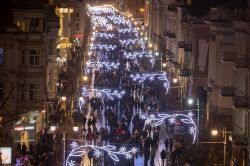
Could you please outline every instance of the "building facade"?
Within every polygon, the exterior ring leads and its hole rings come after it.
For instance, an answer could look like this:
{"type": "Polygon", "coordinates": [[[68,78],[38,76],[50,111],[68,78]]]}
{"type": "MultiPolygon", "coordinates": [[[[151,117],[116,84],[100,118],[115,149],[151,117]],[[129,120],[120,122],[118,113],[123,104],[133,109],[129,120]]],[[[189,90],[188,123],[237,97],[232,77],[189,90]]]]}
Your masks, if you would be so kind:
{"type": "Polygon", "coordinates": [[[34,2],[28,1],[20,3],[14,2],[8,13],[12,16],[11,23],[2,27],[1,36],[1,75],[5,77],[1,77],[2,92],[1,103],[1,116],[3,117],[1,130],[1,145],[10,146],[16,143],[25,143],[29,149],[29,144],[36,141],[36,133],[43,129],[45,125],[44,111],[46,107],[46,100],[49,99],[55,98],[56,94],[57,71],[55,66],[53,66],[53,61],[56,54],[56,42],[58,27],[57,23],[58,21],[55,17],[53,8],[48,4],[38,1],[34,2]]]}

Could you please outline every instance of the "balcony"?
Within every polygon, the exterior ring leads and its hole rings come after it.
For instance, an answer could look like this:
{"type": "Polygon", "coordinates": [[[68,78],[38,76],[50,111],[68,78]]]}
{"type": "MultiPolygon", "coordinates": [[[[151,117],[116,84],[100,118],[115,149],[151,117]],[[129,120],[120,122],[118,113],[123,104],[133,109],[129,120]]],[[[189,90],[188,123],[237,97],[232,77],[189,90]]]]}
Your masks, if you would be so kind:
{"type": "Polygon", "coordinates": [[[176,38],[176,34],[173,32],[168,31],[164,31],[163,34],[163,36],[165,36],[169,38],[176,38]]]}
{"type": "Polygon", "coordinates": [[[249,66],[248,60],[247,57],[242,58],[238,57],[235,57],[234,62],[234,67],[235,69],[248,68],[249,66]]]}
{"type": "Polygon", "coordinates": [[[247,108],[248,106],[248,97],[246,96],[235,96],[233,99],[233,107],[238,108],[247,108]]]}
{"type": "Polygon", "coordinates": [[[234,96],[234,88],[232,87],[221,87],[220,90],[220,95],[226,97],[230,97],[234,96]]]}
{"type": "Polygon", "coordinates": [[[224,52],[221,56],[220,62],[222,63],[227,62],[234,62],[235,58],[235,52],[224,52]]]}
{"type": "Polygon", "coordinates": [[[191,70],[187,69],[182,69],[179,75],[182,77],[190,77],[192,73],[191,70]]]}
{"type": "Polygon", "coordinates": [[[168,11],[176,11],[176,4],[174,3],[172,3],[168,5],[168,11]]]}
{"type": "Polygon", "coordinates": [[[184,48],[185,46],[185,41],[178,41],[178,48],[184,48]]]}
{"type": "Polygon", "coordinates": [[[191,52],[192,50],[192,45],[190,44],[185,44],[184,47],[184,51],[187,52],[191,52]]]}
{"type": "Polygon", "coordinates": [[[17,37],[18,40],[21,41],[38,41],[43,42],[43,34],[41,33],[29,32],[31,33],[20,33],[17,37]]]}

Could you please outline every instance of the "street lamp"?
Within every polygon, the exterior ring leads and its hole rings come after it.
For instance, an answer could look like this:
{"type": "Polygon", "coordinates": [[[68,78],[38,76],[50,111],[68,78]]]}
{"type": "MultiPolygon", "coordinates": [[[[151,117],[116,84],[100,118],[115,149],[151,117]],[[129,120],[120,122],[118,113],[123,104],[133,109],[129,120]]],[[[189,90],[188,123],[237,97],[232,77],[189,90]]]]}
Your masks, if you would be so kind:
{"type": "Polygon", "coordinates": [[[165,63],[163,63],[162,66],[164,68],[166,68],[167,64],[165,63]]]}
{"type": "Polygon", "coordinates": [[[191,98],[190,97],[187,101],[189,105],[192,105],[193,103],[193,99],[191,98]]]}
{"type": "Polygon", "coordinates": [[[50,125],[50,129],[53,133],[56,129],[56,126],[52,125],[51,127],[50,125]]]}
{"type": "MultiPolygon", "coordinates": [[[[223,143],[224,147],[224,154],[223,152],[224,156],[224,160],[223,162],[224,166],[228,165],[227,164],[226,160],[227,161],[226,155],[227,143],[227,134],[230,134],[228,138],[230,139],[228,140],[232,140],[232,136],[231,133],[232,133],[231,131],[227,131],[225,127],[221,132],[222,132],[224,139],[224,141],[216,142],[210,142],[213,143],[223,143]]],[[[211,132],[213,136],[217,136],[218,135],[218,131],[217,129],[213,129],[211,132]]]]}
{"type": "Polygon", "coordinates": [[[80,129],[79,128],[78,126],[73,126],[73,131],[76,132],[80,129]]]}
{"type": "Polygon", "coordinates": [[[213,129],[212,128],[211,133],[213,136],[217,136],[218,134],[218,130],[217,129],[213,129]]]}
{"type": "Polygon", "coordinates": [[[61,99],[62,101],[66,101],[66,96],[62,96],[61,99]]]}
{"type": "Polygon", "coordinates": [[[173,78],[172,80],[174,84],[175,82],[175,85],[178,81],[178,79],[177,78],[173,78]]]}
{"type": "Polygon", "coordinates": [[[153,46],[153,44],[151,43],[149,43],[149,48],[152,48],[153,46]]]}
{"type": "Polygon", "coordinates": [[[88,77],[87,76],[83,76],[83,81],[87,81],[88,79],[88,77]]]}

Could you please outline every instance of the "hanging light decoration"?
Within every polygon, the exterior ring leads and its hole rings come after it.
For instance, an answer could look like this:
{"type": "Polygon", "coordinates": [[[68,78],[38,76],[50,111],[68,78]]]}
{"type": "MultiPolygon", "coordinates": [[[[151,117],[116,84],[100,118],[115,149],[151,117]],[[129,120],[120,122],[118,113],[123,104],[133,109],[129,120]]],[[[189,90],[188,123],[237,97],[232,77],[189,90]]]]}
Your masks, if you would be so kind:
{"type": "Polygon", "coordinates": [[[129,150],[126,149],[126,147],[121,147],[121,148],[117,150],[117,147],[109,145],[104,146],[88,145],[89,144],[83,145],[78,145],[77,142],[73,141],[70,145],[71,145],[71,149],[72,148],[67,157],[66,162],[66,166],[76,166],[76,162],[74,161],[75,157],[81,157],[89,152],[90,151],[86,149],[90,149],[93,150],[94,154],[95,157],[99,158],[106,153],[107,153],[109,157],[113,160],[117,162],[119,162],[119,156],[123,156],[127,159],[131,159],[136,153],[138,151],[137,148],[133,147],[129,150]]]}
{"type": "Polygon", "coordinates": [[[107,62],[93,61],[89,61],[88,60],[87,65],[85,69],[85,73],[88,74],[93,70],[91,69],[95,69],[99,70],[101,68],[105,68],[109,71],[111,71],[113,69],[118,69],[118,68],[120,64],[121,63],[107,62]]]}
{"type": "Polygon", "coordinates": [[[105,45],[97,44],[93,44],[90,49],[90,50],[94,50],[99,49],[101,50],[105,49],[107,51],[114,51],[114,49],[118,46],[114,45],[105,45]]]}
{"type": "Polygon", "coordinates": [[[154,81],[156,79],[161,80],[159,81],[163,81],[163,85],[166,90],[166,94],[168,93],[169,89],[169,80],[167,78],[167,74],[166,72],[162,72],[160,73],[149,73],[135,74],[131,74],[130,76],[133,80],[134,81],[138,81],[136,82],[142,83],[146,80],[154,81]]]}
{"type": "Polygon", "coordinates": [[[140,52],[131,52],[133,53],[128,52],[130,53],[124,52],[124,57],[127,59],[131,59],[132,60],[140,58],[145,58],[154,59],[154,57],[152,51],[144,51],[140,52]]]}
{"type": "Polygon", "coordinates": [[[94,89],[88,89],[85,87],[83,87],[82,90],[82,95],[86,97],[92,97],[95,93],[96,97],[104,99],[104,98],[108,98],[110,100],[114,100],[115,97],[120,98],[125,94],[125,91],[122,90],[122,91],[107,89],[98,89],[92,88],[94,89]]]}
{"type": "Polygon", "coordinates": [[[168,120],[170,124],[176,124],[174,123],[178,120],[185,124],[190,125],[189,129],[189,133],[192,135],[193,139],[193,143],[195,143],[197,132],[197,127],[195,122],[193,118],[193,114],[194,113],[190,112],[187,114],[160,114],[156,116],[152,114],[148,116],[144,114],[145,115],[141,115],[141,119],[144,119],[145,121],[145,125],[147,124],[154,123],[154,126],[159,126],[166,120],[168,120]]]}

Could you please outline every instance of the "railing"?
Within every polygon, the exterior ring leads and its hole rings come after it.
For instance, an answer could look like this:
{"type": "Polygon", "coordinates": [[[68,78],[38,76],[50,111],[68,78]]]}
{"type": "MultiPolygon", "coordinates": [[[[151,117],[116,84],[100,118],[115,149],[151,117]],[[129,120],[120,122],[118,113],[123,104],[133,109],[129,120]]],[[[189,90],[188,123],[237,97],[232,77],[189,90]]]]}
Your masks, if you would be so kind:
{"type": "Polygon", "coordinates": [[[185,41],[179,41],[178,44],[178,48],[184,48],[185,46],[185,41]]]}
{"type": "Polygon", "coordinates": [[[221,96],[234,96],[234,88],[232,87],[221,87],[220,90],[221,96]]]}
{"type": "Polygon", "coordinates": [[[184,47],[184,51],[187,52],[191,52],[192,50],[192,45],[190,44],[185,44],[184,47]]]}
{"type": "Polygon", "coordinates": [[[237,68],[248,68],[249,67],[248,58],[244,57],[246,58],[242,58],[236,57],[234,60],[234,67],[237,68]]]}
{"type": "Polygon", "coordinates": [[[248,102],[249,98],[246,96],[235,96],[233,99],[233,106],[237,108],[242,107],[246,107],[247,108],[249,103],[248,102]]]}
{"type": "Polygon", "coordinates": [[[233,52],[226,52],[222,54],[221,57],[220,61],[223,62],[234,62],[235,58],[235,53],[233,52]]]}

